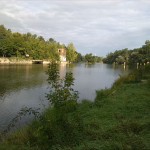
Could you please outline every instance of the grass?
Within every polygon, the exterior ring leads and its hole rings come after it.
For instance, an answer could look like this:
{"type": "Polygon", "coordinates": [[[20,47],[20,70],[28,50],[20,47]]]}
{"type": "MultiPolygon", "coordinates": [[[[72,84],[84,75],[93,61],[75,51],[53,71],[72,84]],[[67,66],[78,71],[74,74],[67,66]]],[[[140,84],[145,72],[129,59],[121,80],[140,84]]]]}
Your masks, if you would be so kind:
{"type": "Polygon", "coordinates": [[[80,104],[78,104],[77,110],[73,112],[66,115],[64,120],[57,122],[57,114],[54,109],[50,108],[43,114],[42,118],[38,121],[34,121],[31,125],[24,129],[15,133],[10,136],[0,144],[0,149],[8,149],[15,150],[20,149],[39,150],[44,149],[51,150],[148,150],[150,147],[150,141],[149,143],[150,135],[150,117],[149,113],[150,105],[150,72],[150,68],[146,68],[148,71],[142,70],[142,75],[139,73],[133,73],[126,77],[118,79],[110,89],[108,89],[97,91],[97,95],[94,102],[90,102],[85,100],[80,104]],[[144,82],[140,82],[140,81],[144,79],[144,82]]]}

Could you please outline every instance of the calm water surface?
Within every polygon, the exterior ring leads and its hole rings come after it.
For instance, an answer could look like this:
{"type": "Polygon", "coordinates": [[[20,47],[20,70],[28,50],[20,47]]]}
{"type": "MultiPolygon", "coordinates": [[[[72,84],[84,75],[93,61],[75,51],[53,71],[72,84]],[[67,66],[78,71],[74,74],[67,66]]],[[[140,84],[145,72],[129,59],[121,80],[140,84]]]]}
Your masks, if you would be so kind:
{"type": "MultiPolygon", "coordinates": [[[[36,108],[40,108],[44,109],[48,104],[48,102],[45,97],[49,90],[48,91],[47,74],[46,76],[47,65],[0,65],[0,131],[4,130],[11,120],[19,111],[24,106],[36,108]]],[[[128,69],[124,69],[123,66],[116,68],[111,65],[101,64],[88,65],[82,64],[70,65],[70,66],[62,64],[60,67],[60,74],[62,78],[67,70],[73,72],[75,80],[75,84],[74,89],[79,91],[79,101],[85,99],[94,100],[95,96],[95,91],[101,89],[112,86],[113,81],[117,79],[119,75],[124,75],[128,73],[128,69]]],[[[27,116],[26,119],[23,119],[23,122],[29,122],[30,119],[27,116]]]]}

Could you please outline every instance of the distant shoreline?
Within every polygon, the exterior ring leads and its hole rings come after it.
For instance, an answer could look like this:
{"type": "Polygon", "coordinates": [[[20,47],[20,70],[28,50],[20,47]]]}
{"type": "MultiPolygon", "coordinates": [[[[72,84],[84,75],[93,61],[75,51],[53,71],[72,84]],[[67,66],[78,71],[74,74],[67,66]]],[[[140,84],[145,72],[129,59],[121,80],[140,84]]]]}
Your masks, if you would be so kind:
{"type": "MultiPolygon", "coordinates": [[[[22,64],[26,65],[27,64],[32,64],[30,65],[35,64],[50,64],[50,61],[44,60],[30,60],[20,59],[22,60],[15,58],[12,59],[11,57],[10,59],[6,57],[2,58],[1,56],[0,58],[0,66],[1,64],[3,65],[7,64],[5,65],[12,64],[22,64]]],[[[66,64],[69,62],[59,62],[62,63],[66,64]]]]}

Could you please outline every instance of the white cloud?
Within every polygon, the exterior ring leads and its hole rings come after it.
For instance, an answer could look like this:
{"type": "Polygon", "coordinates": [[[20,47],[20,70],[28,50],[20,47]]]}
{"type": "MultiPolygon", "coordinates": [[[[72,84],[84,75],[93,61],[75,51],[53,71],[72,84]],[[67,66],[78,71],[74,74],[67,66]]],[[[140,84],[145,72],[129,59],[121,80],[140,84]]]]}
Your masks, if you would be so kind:
{"type": "Polygon", "coordinates": [[[87,53],[92,52],[100,55],[104,55],[113,50],[120,49],[127,47],[132,48],[141,46],[145,40],[150,39],[149,33],[150,27],[150,10],[149,12],[150,5],[150,1],[146,0],[104,0],[70,0],[72,1],[64,0],[45,0],[44,2],[41,0],[15,0],[7,1],[9,0],[1,1],[0,2],[0,24],[3,24],[7,27],[20,32],[30,32],[42,35],[46,38],[52,37],[61,42],[67,44],[70,42],[74,42],[79,52],[83,53],[87,53]]]}

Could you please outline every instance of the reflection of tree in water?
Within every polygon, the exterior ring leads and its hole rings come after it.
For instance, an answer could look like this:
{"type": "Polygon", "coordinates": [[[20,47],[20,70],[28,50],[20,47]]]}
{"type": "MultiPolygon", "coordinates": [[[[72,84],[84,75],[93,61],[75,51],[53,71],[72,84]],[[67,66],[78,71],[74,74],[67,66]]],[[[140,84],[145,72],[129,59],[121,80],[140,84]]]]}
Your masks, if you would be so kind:
{"type": "Polygon", "coordinates": [[[72,63],[68,64],[67,63],[67,67],[72,69],[76,67],[76,64],[72,63]]]}
{"type": "Polygon", "coordinates": [[[91,63],[92,64],[89,63],[85,63],[85,68],[94,68],[92,67],[96,65],[91,63]]]}
{"type": "Polygon", "coordinates": [[[0,104],[4,102],[5,98],[5,93],[1,93],[0,91],[0,104]]]}
{"type": "Polygon", "coordinates": [[[12,66],[7,65],[9,66],[0,66],[0,100],[5,98],[3,98],[5,94],[8,94],[13,91],[17,91],[24,88],[32,88],[37,86],[41,86],[45,81],[46,83],[46,75],[45,73],[47,66],[44,67],[43,65],[21,65],[23,66],[17,65],[12,66]]]}

